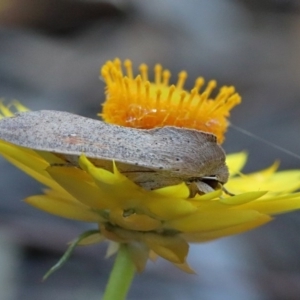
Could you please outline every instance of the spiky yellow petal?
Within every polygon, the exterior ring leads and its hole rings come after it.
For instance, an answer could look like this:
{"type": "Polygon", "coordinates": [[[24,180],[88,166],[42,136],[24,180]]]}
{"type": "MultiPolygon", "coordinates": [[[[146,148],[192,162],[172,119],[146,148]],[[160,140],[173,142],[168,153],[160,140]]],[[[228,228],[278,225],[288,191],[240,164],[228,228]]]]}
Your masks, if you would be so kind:
{"type": "Polygon", "coordinates": [[[178,236],[166,236],[158,234],[148,233],[143,236],[143,242],[156,253],[160,256],[170,261],[175,263],[179,263],[183,264],[185,261],[188,254],[189,245],[184,239],[178,236]]]}
{"type": "Polygon", "coordinates": [[[88,207],[83,205],[77,201],[67,201],[70,199],[65,198],[55,197],[51,195],[35,195],[37,196],[32,196],[25,199],[25,202],[37,208],[47,212],[61,217],[87,222],[99,222],[103,220],[100,215],[93,211],[88,207]]]}

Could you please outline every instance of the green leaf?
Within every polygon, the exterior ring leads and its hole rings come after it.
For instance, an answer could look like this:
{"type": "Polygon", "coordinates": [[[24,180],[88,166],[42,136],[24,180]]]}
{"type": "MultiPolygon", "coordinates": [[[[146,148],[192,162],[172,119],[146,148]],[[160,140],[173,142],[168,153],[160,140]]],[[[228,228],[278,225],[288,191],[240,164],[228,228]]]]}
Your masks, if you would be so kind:
{"type": "Polygon", "coordinates": [[[53,273],[62,267],[67,261],[69,259],[76,247],[80,242],[81,241],[89,236],[99,232],[99,230],[90,230],[83,233],[79,236],[73,241],[71,243],[68,248],[64,254],[56,264],[43,276],[43,281],[44,281],[53,273]]]}

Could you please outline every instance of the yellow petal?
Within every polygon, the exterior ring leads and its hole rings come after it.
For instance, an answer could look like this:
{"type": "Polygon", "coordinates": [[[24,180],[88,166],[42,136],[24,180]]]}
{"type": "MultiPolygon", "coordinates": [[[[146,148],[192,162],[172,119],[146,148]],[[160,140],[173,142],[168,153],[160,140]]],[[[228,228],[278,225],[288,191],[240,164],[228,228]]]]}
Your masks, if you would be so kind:
{"type": "Polygon", "coordinates": [[[106,226],[101,226],[101,232],[108,240],[113,241],[117,243],[127,243],[134,239],[132,236],[128,237],[122,233],[126,231],[121,229],[120,230],[116,230],[112,231],[113,230],[108,230],[104,227],[106,226]]]}
{"type": "Polygon", "coordinates": [[[154,251],[150,250],[149,253],[149,259],[154,262],[156,262],[159,256],[154,251]]]}
{"type": "Polygon", "coordinates": [[[68,163],[66,161],[54,154],[46,151],[41,151],[35,150],[34,152],[38,155],[44,160],[49,164],[47,165],[56,165],[54,164],[61,165],[67,165],[68,163]]]}
{"type": "Polygon", "coordinates": [[[105,193],[102,192],[94,183],[89,175],[80,169],[75,167],[61,166],[53,166],[48,168],[47,167],[47,171],[52,178],[64,189],[68,192],[79,201],[86,205],[96,209],[102,209],[109,208],[110,204],[105,193]]]}
{"type": "Polygon", "coordinates": [[[261,214],[255,219],[251,221],[233,226],[211,231],[199,232],[183,233],[182,235],[188,242],[197,243],[205,242],[224,237],[239,234],[248,231],[265,224],[272,220],[271,216],[261,214]]]}
{"type": "Polygon", "coordinates": [[[28,108],[24,106],[18,101],[15,100],[13,101],[8,105],[7,106],[2,103],[3,99],[0,99],[0,119],[4,117],[10,117],[14,116],[14,112],[12,111],[23,112],[28,111],[28,108]]]}
{"type": "Polygon", "coordinates": [[[294,191],[300,188],[300,170],[291,170],[287,171],[282,171],[274,173],[263,185],[265,189],[266,188],[274,193],[278,192],[282,193],[286,193],[294,191]]]}
{"type": "Polygon", "coordinates": [[[273,214],[283,213],[291,211],[298,209],[300,209],[300,193],[294,193],[296,194],[291,194],[283,195],[275,197],[259,199],[255,201],[241,205],[239,208],[242,209],[254,209],[262,213],[274,215],[273,214]]]}
{"type": "Polygon", "coordinates": [[[102,242],[106,238],[99,232],[97,233],[92,234],[85,238],[81,240],[78,244],[78,245],[82,246],[86,246],[96,244],[102,242]]]}
{"type": "Polygon", "coordinates": [[[18,112],[25,112],[30,110],[19,102],[20,101],[15,100],[13,102],[12,100],[11,106],[13,106],[16,110],[18,112]]]}
{"type": "Polygon", "coordinates": [[[81,168],[91,175],[95,183],[98,187],[99,191],[105,195],[108,200],[106,201],[110,208],[116,208],[120,207],[124,209],[132,208],[136,207],[139,202],[144,190],[140,187],[136,185],[131,181],[121,174],[115,168],[116,173],[112,173],[101,168],[96,167],[83,155],[81,155],[79,161],[81,168]]]}
{"type": "Polygon", "coordinates": [[[186,262],[182,264],[177,264],[175,263],[173,264],[181,270],[189,274],[196,274],[196,272],[189,266],[187,262],[186,262]]]}
{"type": "Polygon", "coordinates": [[[139,214],[133,213],[127,216],[125,215],[123,210],[115,210],[110,212],[110,221],[115,224],[119,226],[128,230],[145,231],[150,231],[159,229],[161,226],[161,222],[158,220],[152,218],[147,215],[143,214],[139,214]]]}
{"type": "Polygon", "coordinates": [[[221,198],[219,201],[222,203],[230,205],[237,205],[246,203],[250,201],[253,201],[261,197],[267,193],[267,191],[261,191],[257,192],[249,192],[233,196],[221,198]]]}
{"type": "MultiPolygon", "coordinates": [[[[164,191],[159,191],[157,192],[144,190],[118,171],[117,167],[114,164],[114,173],[112,173],[103,169],[95,167],[83,154],[79,159],[80,166],[92,176],[101,192],[105,193],[106,197],[111,209],[118,208],[125,210],[132,209],[138,212],[155,216],[159,219],[170,219],[190,213],[196,210],[193,204],[185,199],[177,198],[177,196],[172,197],[163,195],[164,191]]],[[[183,185],[181,186],[176,186],[175,189],[179,189],[185,193],[185,189],[183,185]]],[[[171,188],[169,188],[165,193],[170,193],[171,188]]]]}
{"type": "Polygon", "coordinates": [[[144,206],[152,213],[159,218],[163,220],[170,220],[195,212],[197,209],[193,204],[191,201],[183,200],[184,199],[161,198],[157,198],[151,199],[151,197],[145,201],[144,206]]]}
{"type": "Polygon", "coordinates": [[[253,173],[249,175],[243,175],[240,177],[233,178],[226,184],[226,188],[235,193],[240,193],[251,190],[259,190],[261,189],[270,191],[272,193],[286,193],[294,191],[300,188],[300,170],[281,171],[272,174],[267,172],[271,170],[272,167],[267,170],[265,170],[261,173],[259,172],[253,173]]]}
{"type": "Polygon", "coordinates": [[[182,198],[185,199],[189,197],[190,193],[189,189],[188,188],[185,183],[181,183],[181,184],[170,186],[154,190],[153,193],[161,195],[168,197],[178,198],[182,198]]]}
{"type": "Polygon", "coordinates": [[[108,246],[106,252],[105,258],[108,258],[112,256],[117,253],[120,247],[120,244],[116,242],[112,241],[109,241],[108,246]]]}
{"type": "Polygon", "coordinates": [[[265,169],[252,173],[246,175],[254,180],[259,181],[264,181],[274,174],[278,168],[279,166],[279,162],[277,161],[275,161],[271,166],[265,169]]]}
{"type": "Polygon", "coordinates": [[[228,167],[230,176],[234,176],[236,174],[240,172],[246,163],[248,155],[247,154],[245,151],[242,152],[230,154],[226,156],[226,163],[228,167]]]}
{"type": "Polygon", "coordinates": [[[208,193],[201,195],[197,195],[193,198],[191,199],[194,201],[206,201],[211,200],[215,198],[220,198],[218,197],[222,195],[222,193],[223,193],[221,189],[208,193]]]}
{"type": "Polygon", "coordinates": [[[1,117],[0,115],[1,119],[3,117],[9,117],[14,116],[14,113],[6,106],[1,102],[3,101],[0,101],[0,111],[1,117]]]}
{"type": "Polygon", "coordinates": [[[75,220],[89,222],[97,222],[102,221],[102,218],[96,213],[92,211],[87,207],[80,203],[67,201],[61,198],[56,198],[50,197],[46,195],[35,195],[37,196],[32,196],[25,199],[25,202],[37,208],[58,216],[75,220]]]}
{"type": "Polygon", "coordinates": [[[43,184],[53,189],[57,189],[62,193],[66,193],[49,175],[45,170],[50,164],[44,160],[37,154],[33,150],[20,147],[0,140],[0,151],[1,155],[7,159],[7,160],[27,174],[43,184]]]}
{"type": "Polygon", "coordinates": [[[155,234],[148,233],[144,235],[144,241],[149,248],[160,256],[174,263],[178,263],[180,264],[184,263],[188,253],[189,246],[185,240],[177,236],[166,236],[155,234]]]}
{"type": "Polygon", "coordinates": [[[142,272],[145,268],[148,259],[149,253],[149,249],[144,243],[132,242],[127,244],[127,248],[130,256],[135,265],[136,268],[138,272],[142,272]]]}
{"type": "Polygon", "coordinates": [[[81,168],[102,184],[104,185],[104,188],[106,188],[105,184],[108,186],[115,184],[127,179],[128,181],[132,183],[132,182],[128,180],[125,176],[123,178],[121,174],[121,178],[119,178],[118,174],[116,175],[113,173],[104,169],[94,166],[84,154],[82,154],[79,158],[79,164],[81,168]]]}
{"type": "Polygon", "coordinates": [[[201,232],[217,230],[228,227],[230,227],[249,222],[257,219],[262,215],[258,212],[253,210],[235,210],[225,209],[222,211],[219,210],[217,211],[201,212],[201,211],[178,219],[169,221],[164,224],[165,228],[170,228],[177,230],[181,232],[201,232]]]}

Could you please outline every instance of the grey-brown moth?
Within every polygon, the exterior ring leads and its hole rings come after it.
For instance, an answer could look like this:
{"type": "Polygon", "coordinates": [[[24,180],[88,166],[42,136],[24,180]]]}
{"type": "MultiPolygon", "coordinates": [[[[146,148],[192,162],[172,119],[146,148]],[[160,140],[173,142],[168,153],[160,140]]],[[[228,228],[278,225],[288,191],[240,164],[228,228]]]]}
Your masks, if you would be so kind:
{"type": "Polygon", "coordinates": [[[12,117],[0,119],[0,139],[21,146],[40,151],[47,151],[64,158],[66,162],[78,166],[78,157],[83,153],[97,166],[112,171],[112,161],[115,161],[119,171],[139,185],[147,189],[152,189],[179,183],[183,181],[198,191],[206,192],[215,188],[217,183],[224,184],[228,179],[228,171],[225,161],[225,153],[213,134],[191,129],[187,129],[169,126],[147,130],[131,128],[108,124],[101,121],[88,118],[65,112],[44,110],[19,113],[12,117]]]}

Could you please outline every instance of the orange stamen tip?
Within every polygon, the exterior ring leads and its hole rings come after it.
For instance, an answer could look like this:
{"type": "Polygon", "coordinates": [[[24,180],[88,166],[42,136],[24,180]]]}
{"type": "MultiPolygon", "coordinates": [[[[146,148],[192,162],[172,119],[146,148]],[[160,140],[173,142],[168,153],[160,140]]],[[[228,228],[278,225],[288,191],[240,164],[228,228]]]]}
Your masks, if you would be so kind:
{"type": "Polygon", "coordinates": [[[183,97],[184,99],[187,93],[184,91],[182,91],[180,95],[181,100],[183,97]]]}
{"type": "Polygon", "coordinates": [[[219,143],[223,142],[225,133],[228,125],[228,117],[232,108],[241,102],[241,96],[235,92],[234,86],[222,86],[216,96],[212,97],[212,92],[217,86],[216,80],[211,80],[204,86],[205,81],[203,77],[198,77],[195,81],[195,85],[190,91],[186,91],[183,87],[188,75],[186,71],[181,71],[178,75],[178,79],[176,84],[169,84],[171,74],[169,70],[164,69],[160,64],[156,64],[154,68],[153,80],[148,80],[148,66],[144,64],[139,65],[139,73],[134,79],[132,68],[132,63],[129,59],[125,60],[123,64],[126,76],[123,75],[122,64],[118,58],[113,61],[109,61],[101,68],[101,74],[106,84],[106,101],[103,105],[103,111],[102,115],[104,120],[109,123],[136,128],[147,129],[164,126],[176,126],[186,128],[191,128],[212,133],[216,135],[219,143]],[[203,89],[202,93],[199,89],[203,89]]]}
{"type": "Polygon", "coordinates": [[[208,86],[216,87],[217,85],[217,84],[216,80],[210,80],[208,84],[208,86]]]}
{"type": "Polygon", "coordinates": [[[170,91],[174,92],[176,88],[175,85],[171,85],[169,89],[170,91]]]}
{"type": "Polygon", "coordinates": [[[160,64],[156,64],[154,68],[155,72],[162,70],[162,66],[160,64]]]}
{"type": "Polygon", "coordinates": [[[168,70],[164,70],[163,73],[163,84],[167,86],[169,84],[169,80],[171,76],[171,72],[168,70]]]}
{"type": "Polygon", "coordinates": [[[178,74],[178,78],[177,87],[178,89],[182,89],[186,80],[187,76],[187,72],[186,71],[182,71],[178,74]]]}
{"type": "Polygon", "coordinates": [[[142,71],[147,71],[148,70],[148,66],[147,65],[143,63],[144,64],[141,64],[139,68],[141,72],[142,71]]]}
{"type": "Polygon", "coordinates": [[[143,64],[140,65],[139,69],[141,74],[144,81],[147,81],[148,79],[148,67],[147,65],[143,63],[143,64]]]}
{"type": "Polygon", "coordinates": [[[195,88],[194,87],[191,91],[191,95],[195,95],[197,93],[197,89],[195,88]]]}
{"type": "Polygon", "coordinates": [[[102,68],[100,71],[100,75],[104,78],[108,76],[108,70],[106,68],[102,68]]]}
{"type": "Polygon", "coordinates": [[[124,61],[124,66],[127,67],[131,67],[132,65],[132,64],[131,60],[127,59],[124,61]]]}
{"type": "Polygon", "coordinates": [[[113,62],[116,67],[121,67],[121,60],[118,58],[117,58],[113,61],[115,62],[113,62]]]}
{"type": "Polygon", "coordinates": [[[199,77],[196,79],[195,86],[202,85],[203,85],[205,81],[203,77],[199,77]]]}

